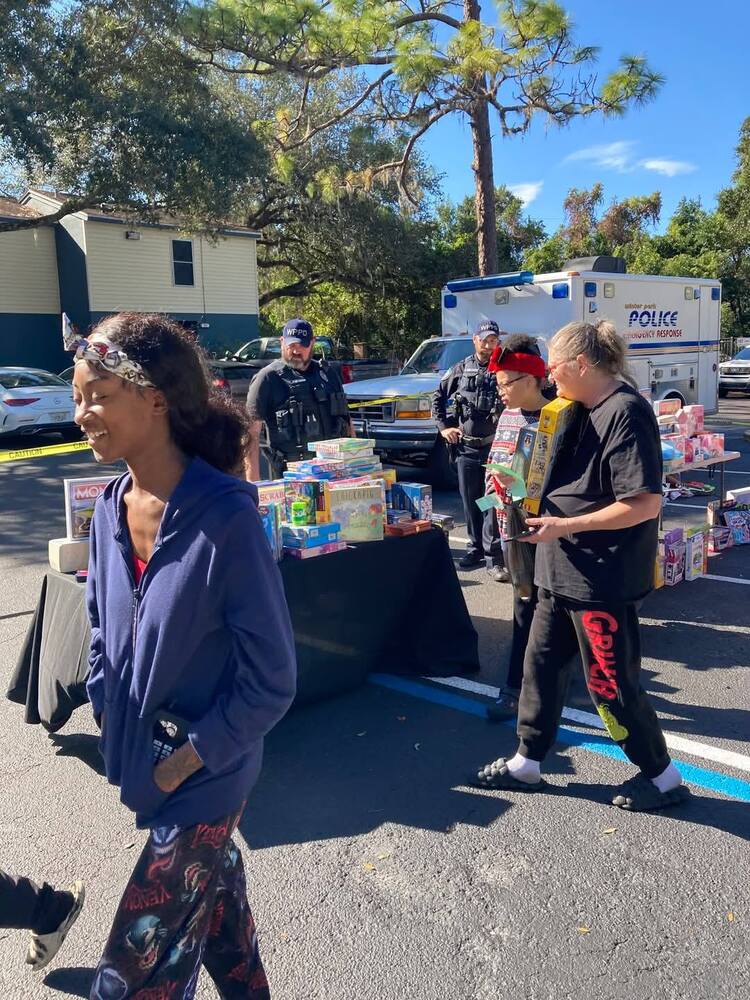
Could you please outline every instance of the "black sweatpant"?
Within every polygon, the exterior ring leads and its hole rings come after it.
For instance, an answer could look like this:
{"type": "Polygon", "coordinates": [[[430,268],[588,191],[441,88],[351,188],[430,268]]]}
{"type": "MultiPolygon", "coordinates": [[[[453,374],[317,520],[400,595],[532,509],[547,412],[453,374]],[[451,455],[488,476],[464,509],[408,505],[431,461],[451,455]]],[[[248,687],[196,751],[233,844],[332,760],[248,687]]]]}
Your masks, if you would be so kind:
{"type": "Polygon", "coordinates": [[[70,892],[57,890],[45,882],[41,887],[27,877],[14,877],[0,869],[0,927],[34,931],[39,934],[46,934],[56,930],[70,911],[73,904],[73,897],[70,892]]]}
{"type": "Polygon", "coordinates": [[[476,500],[485,495],[485,468],[489,454],[489,446],[478,450],[460,446],[461,450],[456,460],[459,487],[470,544],[466,552],[483,554],[488,561],[502,566],[502,553],[497,535],[496,522],[493,509],[483,512],[476,506],[476,500]]]}
{"type": "Polygon", "coordinates": [[[532,596],[529,600],[522,600],[514,588],[513,597],[513,625],[506,683],[505,687],[518,692],[522,685],[525,656],[537,601],[537,588],[533,587],[532,596]]]}
{"type": "Polygon", "coordinates": [[[566,691],[569,662],[576,651],[580,651],[589,694],[611,737],[646,777],[653,778],[665,770],[670,760],[658,719],[640,683],[641,654],[640,629],[635,603],[597,606],[570,601],[540,589],[526,652],[518,719],[519,752],[529,759],[542,762],[555,740],[566,691]]]}

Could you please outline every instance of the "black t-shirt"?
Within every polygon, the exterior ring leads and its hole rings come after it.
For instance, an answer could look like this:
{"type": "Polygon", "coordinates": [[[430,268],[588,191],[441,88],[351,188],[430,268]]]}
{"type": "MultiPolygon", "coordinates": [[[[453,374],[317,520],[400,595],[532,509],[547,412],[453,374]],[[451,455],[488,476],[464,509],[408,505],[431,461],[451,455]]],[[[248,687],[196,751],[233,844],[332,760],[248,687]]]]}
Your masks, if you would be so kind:
{"type": "MultiPolygon", "coordinates": [[[[542,500],[541,515],[574,516],[599,510],[615,502],[645,493],[660,494],[662,490],[662,457],[658,425],[649,404],[637,391],[624,384],[591,410],[582,407],[567,432],[551,469],[542,500]]],[[[618,530],[575,533],[570,540],[564,538],[537,546],[535,583],[557,595],[591,603],[633,602],[641,599],[652,589],[658,534],[658,519],[653,519],[632,527],[618,530]]]]}

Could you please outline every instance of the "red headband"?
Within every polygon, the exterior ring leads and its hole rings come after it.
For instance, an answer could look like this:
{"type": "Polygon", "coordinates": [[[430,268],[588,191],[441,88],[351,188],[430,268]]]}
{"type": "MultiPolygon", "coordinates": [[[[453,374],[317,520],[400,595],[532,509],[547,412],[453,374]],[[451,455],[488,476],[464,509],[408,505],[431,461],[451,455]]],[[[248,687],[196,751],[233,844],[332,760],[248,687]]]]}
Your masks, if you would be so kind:
{"type": "Polygon", "coordinates": [[[511,352],[499,345],[493,352],[488,367],[488,371],[494,373],[501,371],[514,371],[530,375],[542,379],[546,376],[546,365],[541,357],[533,354],[518,352],[511,352]]]}

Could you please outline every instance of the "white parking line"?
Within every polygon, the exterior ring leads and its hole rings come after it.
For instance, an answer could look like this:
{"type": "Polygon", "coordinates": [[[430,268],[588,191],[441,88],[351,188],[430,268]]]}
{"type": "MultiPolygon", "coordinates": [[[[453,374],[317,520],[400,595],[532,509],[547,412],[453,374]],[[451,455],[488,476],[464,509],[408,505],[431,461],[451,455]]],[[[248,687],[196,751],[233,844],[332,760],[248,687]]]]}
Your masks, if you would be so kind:
{"type": "MultiPolygon", "coordinates": [[[[750,772],[750,757],[733,751],[689,739],[682,736],[664,732],[667,747],[695,757],[720,763],[737,770],[750,772]]],[[[436,678],[422,678],[432,682],[482,695],[494,700],[498,697],[500,689],[496,687],[460,677],[436,678]]],[[[562,718],[600,730],[605,729],[604,723],[597,714],[565,707],[562,712],[562,718]]]]}

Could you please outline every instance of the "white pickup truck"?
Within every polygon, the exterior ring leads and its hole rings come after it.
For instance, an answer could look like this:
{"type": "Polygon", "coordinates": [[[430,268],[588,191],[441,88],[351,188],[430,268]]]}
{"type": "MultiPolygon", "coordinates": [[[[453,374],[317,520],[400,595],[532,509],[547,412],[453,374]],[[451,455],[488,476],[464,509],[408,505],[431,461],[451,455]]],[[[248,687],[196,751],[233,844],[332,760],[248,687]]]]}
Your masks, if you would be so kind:
{"type": "Polygon", "coordinates": [[[357,436],[375,438],[377,450],[386,462],[422,465],[428,467],[434,485],[444,488],[455,488],[456,475],[432,414],[432,396],[443,374],[454,365],[474,352],[471,336],[432,337],[421,344],[398,375],[344,385],[349,402],[366,404],[351,411],[357,436]]]}

